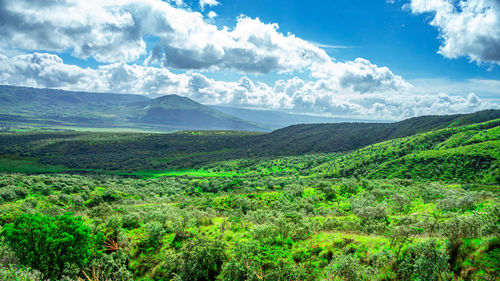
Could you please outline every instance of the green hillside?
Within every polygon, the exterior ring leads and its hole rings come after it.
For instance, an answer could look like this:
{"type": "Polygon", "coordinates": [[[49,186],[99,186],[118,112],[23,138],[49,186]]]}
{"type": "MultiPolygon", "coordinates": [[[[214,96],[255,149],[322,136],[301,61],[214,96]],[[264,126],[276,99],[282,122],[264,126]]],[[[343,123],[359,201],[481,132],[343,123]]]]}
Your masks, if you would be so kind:
{"type": "MultiPolygon", "coordinates": [[[[414,148],[424,144],[426,149],[431,149],[464,128],[454,130],[453,123],[463,118],[484,120],[497,115],[500,111],[483,111],[474,114],[455,116],[430,116],[415,118],[392,124],[365,124],[351,123],[291,126],[268,134],[230,131],[187,131],[168,134],[64,132],[13,132],[0,134],[0,142],[4,144],[0,149],[0,156],[16,155],[29,158],[42,165],[64,166],[68,169],[88,169],[108,171],[126,171],[155,170],[159,171],[185,169],[198,169],[204,166],[227,160],[250,159],[258,159],[265,157],[299,156],[316,153],[345,153],[377,143],[388,138],[395,141],[375,145],[345,156],[338,162],[333,162],[326,173],[333,176],[369,175],[362,170],[367,169],[373,172],[385,161],[397,160],[396,155],[404,156],[414,152],[414,148]],[[440,134],[439,138],[421,141],[421,137],[408,139],[409,144],[401,143],[403,139],[394,139],[400,136],[430,130],[435,127],[451,127],[428,135],[440,134]],[[331,128],[325,133],[317,128],[331,128]],[[418,142],[418,146],[411,143],[418,142]]],[[[135,113],[136,118],[146,118],[145,107],[141,104],[135,113]]],[[[196,124],[196,118],[210,119],[202,114],[191,114],[191,124],[196,124]]],[[[184,106],[186,112],[199,105],[188,100],[184,106]]],[[[169,111],[168,103],[159,103],[160,108],[169,111]]],[[[457,143],[461,143],[461,139],[455,136],[457,143]]],[[[230,118],[224,120],[235,121],[239,121],[230,118]]],[[[180,99],[176,96],[169,98],[180,99]]]]}
{"type": "Polygon", "coordinates": [[[396,139],[369,146],[351,153],[345,154],[314,169],[317,172],[329,177],[339,177],[358,176],[373,178],[417,178],[433,180],[461,180],[471,182],[475,181],[489,183],[500,183],[500,119],[488,122],[460,127],[443,129],[405,138],[396,139]]]}
{"type": "Polygon", "coordinates": [[[345,123],[323,124],[312,124],[296,125],[277,130],[267,135],[259,137],[253,149],[257,151],[264,150],[269,154],[280,155],[296,155],[320,152],[324,153],[333,152],[340,152],[358,149],[368,145],[396,138],[400,138],[430,131],[432,130],[483,122],[500,118],[500,110],[487,110],[469,114],[450,115],[436,116],[427,116],[417,117],[393,123],[345,123]]]}

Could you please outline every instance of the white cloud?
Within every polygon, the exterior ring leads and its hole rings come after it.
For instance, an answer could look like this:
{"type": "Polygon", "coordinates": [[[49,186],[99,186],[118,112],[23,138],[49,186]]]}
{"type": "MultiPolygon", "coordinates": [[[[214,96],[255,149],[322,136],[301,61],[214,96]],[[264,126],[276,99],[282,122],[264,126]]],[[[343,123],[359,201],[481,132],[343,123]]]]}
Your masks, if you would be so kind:
{"type": "Polygon", "coordinates": [[[323,115],[340,115],[356,117],[380,119],[399,119],[427,114],[441,114],[470,112],[488,108],[499,107],[498,103],[491,103],[483,100],[473,93],[461,96],[444,93],[434,94],[406,85],[408,92],[402,90],[392,82],[387,84],[393,74],[366,61],[357,60],[351,63],[341,64],[334,69],[342,69],[340,73],[348,74],[330,79],[326,78],[313,81],[305,81],[297,77],[286,80],[278,80],[271,86],[261,82],[254,81],[244,76],[235,82],[217,81],[198,73],[176,74],[164,68],[148,67],[137,65],[129,65],[123,62],[103,65],[96,69],[67,65],[56,55],[37,53],[9,57],[0,53],[0,84],[54,88],[70,90],[140,94],[155,97],[167,94],[176,94],[188,97],[202,103],[287,110],[291,112],[312,113],[323,115]],[[365,91],[364,86],[359,89],[349,83],[343,83],[346,75],[348,81],[361,80],[369,84],[374,83],[374,91],[365,91]],[[365,65],[360,72],[354,65],[359,63],[365,65]]]}
{"type": "Polygon", "coordinates": [[[448,58],[456,58],[465,56],[478,63],[485,62],[500,64],[500,1],[496,0],[469,0],[465,1],[447,0],[411,0],[411,3],[406,6],[415,14],[428,13],[434,13],[434,16],[430,24],[438,28],[442,42],[439,53],[448,58]]]}
{"type": "Polygon", "coordinates": [[[208,18],[213,19],[218,16],[217,13],[213,12],[215,11],[210,11],[207,15],[208,18]]]}
{"type": "MultiPolygon", "coordinates": [[[[80,58],[92,57],[101,62],[110,62],[94,69],[65,64],[58,56],[44,53],[20,54],[13,52],[0,52],[0,84],[18,85],[88,91],[142,94],[154,97],[166,94],[179,94],[203,103],[288,110],[288,111],[329,115],[345,115],[378,119],[387,118],[397,119],[424,114],[456,113],[498,107],[498,103],[490,103],[469,92],[452,95],[452,90],[426,91],[409,83],[386,67],[380,67],[361,57],[353,61],[338,62],[328,56],[323,49],[292,34],[281,34],[278,24],[266,24],[257,19],[240,16],[233,28],[220,28],[207,22],[202,14],[182,9],[183,1],[137,0],[49,0],[41,2],[34,0],[4,0],[0,6],[0,48],[19,48],[29,50],[73,51],[73,55],[80,58]],[[232,82],[218,81],[193,71],[204,71],[230,70],[245,74],[250,73],[263,74],[271,72],[288,73],[290,77],[299,72],[310,79],[293,78],[276,81],[273,86],[244,77],[232,82]],[[157,39],[158,44],[147,53],[144,38],[148,35],[157,39]],[[173,73],[166,68],[184,69],[190,71],[183,74],[173,73]],[[145,58],[143,65],[136,64],[139,57],[145,58]]],[[[437,0],[431,2],[439,4],[445,2],[437,0]]]]}
{"type": "Polygon", "coordinates": [[[210,6],[210,7],[219,5],[220,3],[216,0],[199,0],[199,4],[202,11],[204,10],[205,6],[210,6]]]}
{"type": "Polygon", "coordinates": [[[6,0],[4,5],[0,6],[0,17],[4,18],[0,31],[0,42],[11,48],[21,48],[31,50],[45,49],[55,51],[72,49],[74,56],[82,58],[93,57],[98,61],[109,62],[128,62],[137,60],[141,55],[146,55],[146,45],[143,39],[148,34],[157,37],[159,42],[149,53],[144,61],[144,66],[156,66],[188,70],[210,71],[229,70],[245,74],[250,73],[263,74],[273,72],[293,74],[300,72],[311,74],[313,79],[324,79],[323,84],[331,89],[365,93],[405,89],[410,86],[399,76],[393,74],[388,68],[375,66],[365,59],[358,59],[352,62],[336,62],[321,48],[292,34],[281,34],[278,24],[266,24],[257,19],[240,16],[232,29],[225,27],[221,29],[205,21],[202,14],[174,7],[168,3],[158,0],[111,0],[103,2],[99,0],[48,0],[43,3],[33,0],[6,0]]]}
{"type": "MultiPolygon", "coordinates": [[[[202,14],[185,10],[159,0],[110,0],[106,1],[94,0],[48,0],[43,2],[32,0],[5,0],[0,7],[1,26],[0,31],[0,44],[10,48],[20,48],[28,50],[43,50],[54,51],[71,50],[76,58],[94,58],[100,62],[133,62],[146,53],[146,44],[143,38],[147,35],[158,38],[159,42],[154,54],[149,54],[150,58],[147,62],[158,61],[167,67],[191,70],[228,70],[246,73],[268,73],[272,71],[284,72],[303,71],[313,64],[329,62],[330,58],[325,51],[314,45],[291,34],[279,33],[277,24],[264,24],[260,20],[241,16],[232,29],[225,27],[221,29],[214,25],[206,22],[202,14]]],[[[205,0],[199,4],[213,5],[218,2],[205,0]]]]}

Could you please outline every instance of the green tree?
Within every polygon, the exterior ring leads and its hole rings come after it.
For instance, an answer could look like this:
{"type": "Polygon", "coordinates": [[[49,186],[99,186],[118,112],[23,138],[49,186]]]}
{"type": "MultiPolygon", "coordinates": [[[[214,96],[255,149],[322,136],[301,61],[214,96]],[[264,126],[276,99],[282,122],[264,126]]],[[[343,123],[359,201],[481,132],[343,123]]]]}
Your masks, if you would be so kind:
{"type": "Polygon", "coordinates": [[[179,276],[184,280],[202,281],[215,280],[222,268],[225,258],[225,246],[221,241],[197,238],[192,241],[189,241],[183,248],[180,257],[181,259],[180,272],[179,276]]]}
{"type": "Polygon", "coordinates": [[[448,272],[448,264],[449,256],[444,251],[439,249],[436,240],[432,239],[418,243],[410,245],[404,252],[402,256],[398,261],[397,265],[399,278],[402,280],[417,280],[421,281],[444,280],[446,275],[448,272]]]}
{"type": "Polygon", "coordinates": [[[70,213],[54,217],[38,214],[25,214],[20,216],[11,224],[7,224],[3,229],[1,234],[5,239],[6,242],[15,253],[21,264],[32,268],[38,270],[43,273],[45,277],[54,280],[58,280],[62,275],[65,268],[71,265],[80,267],[86,264],[91,253],[91,239],[90,230],[82,221],[81,217],[75,217],[70,213]]]}

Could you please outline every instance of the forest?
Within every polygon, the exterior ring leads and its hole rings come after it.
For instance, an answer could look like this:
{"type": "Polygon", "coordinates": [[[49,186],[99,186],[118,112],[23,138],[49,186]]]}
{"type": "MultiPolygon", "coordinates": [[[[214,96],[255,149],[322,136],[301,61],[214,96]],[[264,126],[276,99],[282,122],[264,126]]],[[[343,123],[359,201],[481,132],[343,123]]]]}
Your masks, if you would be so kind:
{"type": "Polygon", "coordinates": [[[220,131],[188,131],[171,134],[57,132],[4,132],[0,137],[0,280],[9,280],[349,280],[498,280],[500,276],[500,120],[490,114],[486,117],[456,116],[405,121],[387,130],[384,126],[347,124],[341,131],[367,136],[364,141],[348,147],[336,146],[334,133],[323,146],[311,146],[311,150],[305,151],[301,142],[278,149],[267,144],[288,136],[285,130],[292,130],[294,139],[301,138],[320,143],[325,134],[310,131],[330,131],[325,125],[295,126],[268,134],[220,131]],[[365,133],[370,129],[374,137],[365,133]]]}

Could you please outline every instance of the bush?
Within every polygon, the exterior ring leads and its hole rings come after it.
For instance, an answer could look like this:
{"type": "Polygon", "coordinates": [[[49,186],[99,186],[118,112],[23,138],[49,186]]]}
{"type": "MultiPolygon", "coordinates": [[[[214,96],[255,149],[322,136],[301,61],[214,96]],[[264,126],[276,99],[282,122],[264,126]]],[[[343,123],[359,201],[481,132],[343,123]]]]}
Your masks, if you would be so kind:
{"type": "Polygon", "coordinates": [[[334,276],[346,281],[354,281],[363,280],[363,273],[364,269],[362,265],[360,264],[359,259],[352,255],[346,254],[341,254],[333,257],[332,261],[326,268],[327,280],[332,280],[334,276]]]}
{"type": "Polygon", "coordinates": [[[146,243],[148,247],[151,247],[156,249],[161,243],[161,241],[165,233],[165,230],[160,222],[151,222],[145,225],[147,239],[146,243]]]}
{"type": "Polygon", "coordinates": [[[39,281],[43,280],[40,272],[34,270],[19,268],[17,268],[13,266],[8,266],[10,267],[1,268],[0,266],[0,280],[7,281],[39,281]]]}
{"type": "Polygon", "coordinates": [[[225,245],[218,241],[198,238],[190,241],[183,247],[180,257],[181,261],[180,271],[179,275],[182,280],[215,280],[222,268],[225,258],[225,245]]]}
{"type": "Polygon", "coordinates": [[[431,239],[420,243],[410,245],[403,253],[402,257],[397,261],[397,273],[402,280],[419,280],[423,281],[442,280],[443,276],[448,272],[448,263],[449,257],[445,252],[439,249],[436,240],[431,239]]]}
{"type": "Polygon", "coordinates": [[[88,262],[87,258],[90,256],[90,250],[91,242],[90,229],[85,225],[80,217],[75,217],[70,213],[55,217],[46,216],[38,213],[36,214],[25,214],[20,216],[11,224],[7,224],[3,229],[1,234],[5,239],[5,241],[15,253],[21,264],[32,268],[38,270],[43,273],[46,278],[57,280],[61,277],[64,270],[68,265],[82,266],[88,262]]]}

